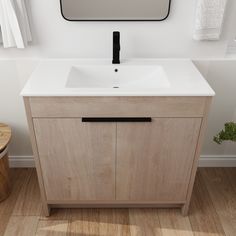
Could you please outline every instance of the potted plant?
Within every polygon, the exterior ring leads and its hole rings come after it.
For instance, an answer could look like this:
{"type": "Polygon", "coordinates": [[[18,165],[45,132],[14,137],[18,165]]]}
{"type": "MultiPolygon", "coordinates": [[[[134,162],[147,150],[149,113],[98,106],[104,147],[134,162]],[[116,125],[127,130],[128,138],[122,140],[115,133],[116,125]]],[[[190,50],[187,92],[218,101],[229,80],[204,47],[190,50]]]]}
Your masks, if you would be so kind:
{"type": "Polygon", "coordinates": [[[220,144],[224,141],[232,141],[236,142],[236,123],[232,122],[227,122],[229,123],[225,123],[225,127],[224,130],[220,131],[213,139],[216,143],[220,144]]]}

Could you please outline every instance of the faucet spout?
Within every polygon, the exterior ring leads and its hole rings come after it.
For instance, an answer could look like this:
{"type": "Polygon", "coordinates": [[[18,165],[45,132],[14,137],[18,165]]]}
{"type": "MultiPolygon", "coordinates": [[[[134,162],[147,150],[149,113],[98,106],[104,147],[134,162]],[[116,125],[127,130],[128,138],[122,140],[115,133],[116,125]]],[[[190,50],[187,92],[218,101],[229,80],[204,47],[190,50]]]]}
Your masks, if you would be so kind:
{"type": "Polygon", "coordinates": [[[112,64],[120,64],[120,32],[116,31],[114,31],[113,34],[113,57],[112,64]]]}

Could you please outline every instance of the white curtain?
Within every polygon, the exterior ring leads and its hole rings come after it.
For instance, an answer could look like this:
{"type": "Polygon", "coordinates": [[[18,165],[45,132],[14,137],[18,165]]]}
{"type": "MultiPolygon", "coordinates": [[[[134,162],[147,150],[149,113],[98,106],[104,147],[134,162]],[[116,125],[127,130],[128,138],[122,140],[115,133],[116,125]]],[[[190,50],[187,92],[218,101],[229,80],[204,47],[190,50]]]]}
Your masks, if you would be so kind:
{"type": "Polygon", "coordinates": [[[3,47],[8,48],[10,47],[25,48],[32,39],[29,22],[25,2],[25,0],[0,0],[0,19],[1,35],[0,39],[3,43],[3,47]]]}

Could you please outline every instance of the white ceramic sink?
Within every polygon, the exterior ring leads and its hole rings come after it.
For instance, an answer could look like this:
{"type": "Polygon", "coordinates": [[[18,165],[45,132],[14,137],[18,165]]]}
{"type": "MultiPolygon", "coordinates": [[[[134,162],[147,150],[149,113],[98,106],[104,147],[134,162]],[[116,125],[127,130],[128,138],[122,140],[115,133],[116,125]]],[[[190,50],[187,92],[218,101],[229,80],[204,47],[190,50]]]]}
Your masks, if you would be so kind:
{"type": "Polygon", "coordinates": [[[118,65],[111,64],[111,60],[101,59],[49,59],[41,61],[30,77],[21,93],[24,96],[213,96],[214,92],[190,60],[186,59],[138,59],[124,60],[118,65]]]}
{"type": "Polygon", "coordinates": [[[108,88],[125,89],[129,88],[132,89],[141,88],[145,89],[150,88],[166,88],[170,86],[170,84],[166,74],[164,70],[161,66],[156,65],[152,66],[146,65],[147,66],[125,65],[87,65],[82,65],[78,66],[72,66],[67,79],[66,86],[68,88],[108,88]]]}

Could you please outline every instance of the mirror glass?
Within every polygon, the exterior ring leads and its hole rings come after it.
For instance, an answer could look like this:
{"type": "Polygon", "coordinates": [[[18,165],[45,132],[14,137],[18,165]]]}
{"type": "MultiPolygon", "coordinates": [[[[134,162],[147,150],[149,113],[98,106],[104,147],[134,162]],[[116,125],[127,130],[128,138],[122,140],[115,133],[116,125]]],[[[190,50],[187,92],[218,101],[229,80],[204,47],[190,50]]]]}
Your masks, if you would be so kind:
{"type": "Polygon", "coordinates": [[[73,21],[160,21],[166,19],[169,15],[171,0],[60,0],[61,6],[61,11],[62,15],[66,20],[73,21]]]}

